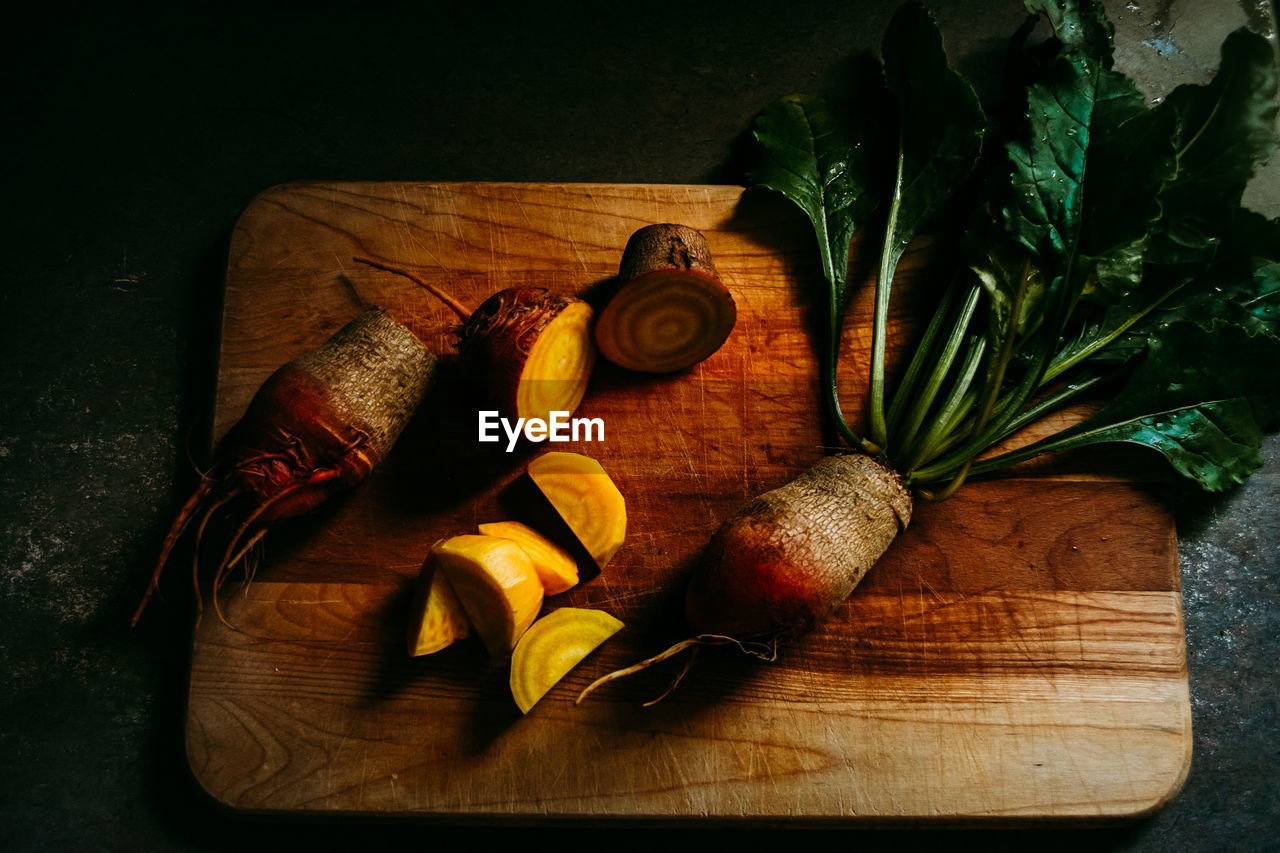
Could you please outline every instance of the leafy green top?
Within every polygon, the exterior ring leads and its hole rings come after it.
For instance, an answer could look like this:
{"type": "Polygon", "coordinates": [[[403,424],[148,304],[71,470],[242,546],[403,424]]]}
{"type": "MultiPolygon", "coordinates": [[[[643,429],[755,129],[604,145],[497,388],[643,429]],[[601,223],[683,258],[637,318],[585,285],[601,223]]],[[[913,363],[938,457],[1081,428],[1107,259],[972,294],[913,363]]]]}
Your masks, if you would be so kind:
{"type": "Polygon", "coordinates": [[[1267,40],[1241,29],[1224,42],[1220,70],[1210,84],[1180,87],[1153,110],[1129,78],[1112,68],[1112,28],[1098,4],[1085,0],[1026,0],[1028,12],[1048,18],[1055,36],[1018,65],[1024,109],[998,145],[984,144],[988,122],[970,86],[948,65],[936,24],[922,7],[911,2],[895,13],[882,45],[884,84],[897,103],[897,120],[886,131],[876,122],[853,123],[844,112],[812,96],[790,96],[764,109],[755,126],[764,164],[748,176],[752,184],[781,192],[808,215],[818,240],[829,310],[823,364],[825,394],[838,429],[850,443],[883,456],[926,494],[945,498],[971,474],[985,473],[1042,453],[1115,440],[1158,450],[1180,472],[1213,491],[1238,483],[1259,464],[1262,433],[1280,426],[1280,224],[1239,207],[1244,185],[1276,145],[1276,68],[1267,40]],[[937,218],[959,236],[966,260],[940,301],[887,408],[884,363],[891,286],[901,254],[920,229],[937,218]],[[836,356],[846,296],[848,248],[855,230],[871,223],[882,231],[870,379],[869,436],[857,435],[842,415],[836,395],[836,356]],[[1109,403],[1083,423],[1010,454],[975,462],[984,451],[1051,411],[1109,385],[1109,403]],[[973,172],[981,178],[977,195],[963,191],[973,172]],[[876,176],[895,175],[887,187],[876,176]]]}
{"type": "MultiPolygon", "coordinates": [[[[868,140],[857,135],[858,129],[831,110],[821,98],[796,94],[771,104],[757,117],[754,134],[770,156],[749,176],[753,184],[783,193],[807,215],[817,236],[822,268],[828,287],[826,334],[828,343],[821,353],[826,399],[838,428],[847,441],[861,443],[850,430],[840,408],[835,375],[841,320],[844,314],[848,264],[848,249],[854,232],[871,216],[879,201],[870,183],[875,167],[868,140]]],[[[862,126],[863,137],[869,131],[862,126]]]]}

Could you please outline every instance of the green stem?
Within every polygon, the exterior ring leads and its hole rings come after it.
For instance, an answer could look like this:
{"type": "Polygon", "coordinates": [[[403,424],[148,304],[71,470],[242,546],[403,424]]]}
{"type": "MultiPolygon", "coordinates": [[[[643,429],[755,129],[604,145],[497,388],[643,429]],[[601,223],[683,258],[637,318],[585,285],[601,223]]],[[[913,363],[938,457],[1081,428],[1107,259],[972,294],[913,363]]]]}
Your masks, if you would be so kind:
{"type": "Polygon", "coordinates": [[[1067,264],[1067,270],[1057,281],[1058,287],[1051,287],[1043,317],[1044,321],[1038,328],[1038,337],[1042,339],[1038,346],[1026,335],[1020,336],[1020,346],[1027,346],[1029,340],[1036,353],[1035,361],[1024,374],[1021,381],[1008,396],[1001,414],[946,459],[955,461],[953,471],[958,471],[968,459],[975,458],[1003,436],[1007,436],[1011,421],[1018,417],[1023,407],[1047,381],[1046,374],[1054,354],[1054,346],[1060,335],[1072,300],[1067,285],[1071,278],[1072,261],[1067,264]]]}
{"type": "MultiPolygon", "coordinates": [[[[996,357],[994,369],[989,369],[985,378],[982,405],[969,430],[969,435],[977,435],[991,419],[1018,334],[1017,323],[1022,311],[1023,299],[1028,289],[1027,285],[1030,274],[1030,261],[1023,265],[1021,286],[1017,288],[1001,347],[996,357]]],[[[946,499],[952,495],[963,485],[972,463],[972,456],[963,465],[948,485],[933,497],[938,501],[946,499]]],[[[926,455],[922,462],[932,457],[926,455]]]]}
{"type": "Polygon", "coordinates": [[[869,415],[871,440],[881,447],[887,446],[888,437],[885,413],[885,363],[888,313],[892,280],[901,249],[897,244],[897,221],[902,198],[904,160],[900,135],[898,163],[893,195],[887,220],[875,290],[869,390],[869,415]]]}
{"type": "Polygon", "coordinates": [[[838,355],[843,325],[844,307],[843,303],[844,283],[838,276],[826,236],[825,225],[818,227],[820,254],[828,287],[828,313],[827,346],[822,358],[823,393],[836,431],[845,441],[871,455],[879,455],[880,447],[855,433],[850,427],[840,404],[837,378],[838,355]]]}
{"type": "Polygon", "coordinates": [[[968,426],[973,420],[973,414],[972,409],[977,395],[970,389],[961,400],[955,415],[947,425],[945,431],[945,438],[936,446],[934,450],[923,459],[920,464],[925,464],[945,453],[953,447],[967,435],[970,430],[968,426]]]}
{"type": "Polygon", "coordinates": [[[954,301],[955,293],[958,288],[957,279],[953,279],[952,284],[948,286],[936,308],[928,326],[924,334],[918,343],[913,357],[894,394],[888,417],[888,428],[894,434],[901,434],[900,425],[915,387],[926,364],[932,355],[932,351],[944,321],[954,301]]]}
{"type": "Polygon", "coordinates": [[[905,452],[911,448],[919,430],[946,378],[965,339],[966,332],[975,310],[981,291],[980,286],[974,286],[970,290],[941,352],[936,360],[922,390],[914,399],[904,422],[897,430],[895,444],[905,452]]]}
{"type": "Polygon", "coordinates": [[[881,448],[873,442],[857,434],[852,430],[843,414],[842,407],[839,400],[835,366],[836,358],[829,357],[828,366],[824,368],[824,378],[825,394],[833,422],[839,435],[852,446],[857,447],[869,455],[876,456],[881,454],[881,448]]]}
{"type": "Polygon", "coordinates": [[[1060,408],[1103,382],[1107,377],[1102,374],[1096,374],[1079,381],[1068,384],[1029,407],[1008,422],[1005,429],[995,438],[996,442],[1002,441],[1050,413],[1060,408]]]}
{"type": "Polygon", "coordinates": [[[1042,440],[1027,446],[1027,447],[972,464],[970,475],[979,476],[1022,462],[1027,461],[1053,449],[1046,440],[1042,440]]]}
{"type": "MultiPolygon", "coordinates": [[[[1173,414],[1183,410],[1171,409],[1166,411],[1145,413],[1123,421],[1110,423],[1089,429],[1074,428],[1045,438],[1017,450],[974,463],[972,472],[976,475],[988,473],[1026,461],[1045,453],[1062,452],[1101,441],[1106,441],[1105,435],[1124,425],[1147,419],[1155,419],[1173,414]]],[[[1207,405],[1223,401],[1215,400],[1200,404],[1207,405]]]]}
{"type": "Polygon", "coordinates": [[[920,490],[921,494],[933,502],[939,502],[948,498],[956,492],[965,481],[974,460],[970,459],[964,463],[961,469],[951,480],[945,488],[938,492],[930,490],[920,490]]]}
{"type": "MultiPolygon", "coordinates": [[[[1003,429],[993,436],[989,446],[1007,438],[1049,413],[1060,408],[1103,382],[1107,377],[1102,374],[1096,374],[1068,384],[1007,421],[1003,429]]],[[[908,484],[936,482],[951,476],[973,458],[972,454],[964,455],[961,451],[949,455],[937,463],[912,471],[907,478],[908,484]]],[[[989,470],[976,464],[968,473],[974,475],[989,470]]]]}
{"type": "Polygon", "coordinates": [[[1030,260],[1024,263],[1021,275],[1021,286],[1017,288],[1010,314],[1009,324],[997,358],[994,371],[988,371],[983,405],[971,429],[971,434],[976,434],[984,428],[990,420],[1001,389],[1014,348],[1015,341],[1019,338],[1018,321],[1021,314],[1031,272],[1030,260]]]}
{"type": "Polygon", "coordinates": [[[1174,286],[1149,305],[1129,318],[1122,324],[1106,335],[1095,339],[1074,352],[1059,353],[1046,370],[1042,386],[1091,356],[1112,342],[1155,309],[1174,293],[1188,283],[1184,281],[1174,286]]]}
{"type": "MultiPolygon", "coordinates": [[[[997,411],[1002,412],[983,429],[950,454],[947,459],[956,461],[954,466],[957,470],[965,460],[975,457],[995,442],[1010,420],[1014,417],[1038,386],[1037,380],[1043,369],[1043,359],[1026,373],[1017,387],[997,403],[997,411]]],[[[915,464],[921,464],[927,456],[920,456],[915,464]]]]}
{"type": "Polygon", "coordinates": [[[904,468],[909,471],[913,469],[946,438],[947,426],[957,414],[964,400],[981,361],[986,345],[985,338],[977,337],[972,339],[971,345],[957,377],[955,383],[935,417],[933,425],[912,452],[904,468]]]}

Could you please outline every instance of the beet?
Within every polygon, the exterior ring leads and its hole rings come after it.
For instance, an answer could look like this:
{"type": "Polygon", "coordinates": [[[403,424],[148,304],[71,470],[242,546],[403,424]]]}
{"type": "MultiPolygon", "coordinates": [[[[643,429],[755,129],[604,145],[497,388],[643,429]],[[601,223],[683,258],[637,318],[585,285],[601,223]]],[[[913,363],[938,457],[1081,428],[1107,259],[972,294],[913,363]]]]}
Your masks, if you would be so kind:
{"type": "Polygon", "coordinates": [[[180,510],[164,540],[152,578],[131,622],[136,624],[153,593],[171,553],[189,523],[198,518],[193,571],[199,608],[199,553],[204,530],[217,511],[226,506],[238,521],[213,576],[213,601],[220,615],[216,592],[226,574],[265,533],[273,522],[312,511],[337,493],[361,483],[385,457],[425,395],[434,374],[436,359],[413,333],[382,310],[374,307],[360,315],[319,347],[301,355],[276,370],[257,391],[246,412],[219,445],[215,464],[180,510]]]}
{"type": "Polygon", "coordinates": [[[612,363],[631,370],[654,373],[667,373],[686,369],[708,358],[724,344],[736,323],[736,303],[714,267],[705,235],[688,226],[668,223],[647,226],[634,233],[627,244],[621,261],[617,281],[595,327],[595,338],[601,354],[612,363]]]}
{"type": "Polygon", "coordinates": [[[462,322],[457,331],[460,355],[483,385],[486,395],[506,418],[547,419],[552,411],[575,412],[583,397],[597,356],[592,334],[594,311],[584,300],[539,287],[519,286],[501,290],[487,298],[473,313],[429,281],[407,270],[366,258],[356,257],[355,261],[408,279],[431,292],[456,313],[462,322]]]}

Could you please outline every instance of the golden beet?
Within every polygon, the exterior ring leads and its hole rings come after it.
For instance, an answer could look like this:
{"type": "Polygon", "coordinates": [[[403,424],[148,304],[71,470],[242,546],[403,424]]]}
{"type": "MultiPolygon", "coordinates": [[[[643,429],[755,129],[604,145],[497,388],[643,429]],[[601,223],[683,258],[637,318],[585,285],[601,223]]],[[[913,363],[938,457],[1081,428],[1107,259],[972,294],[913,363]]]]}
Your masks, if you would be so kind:
{"type": "Polygon", "coordinates": [[[603,569],[621,547],[625,537],[627,517],[624,498],[598,461],[577,453],[556,451],[545,453],[532,461],[528,467],[529,477],[552,505],[599,567],[603,569]]]}
{"type": "Polygon", "coordinates": [[[595,339],[602,355],[619,366],[638,371],[664,373],[685,369],[709,357],[724,344],[736,322],[736,304],[715,269],[705,236],[693,228],[673,223],[643,227],[631,237],[623,254],[618,281],[596,324],[595,339]]]}

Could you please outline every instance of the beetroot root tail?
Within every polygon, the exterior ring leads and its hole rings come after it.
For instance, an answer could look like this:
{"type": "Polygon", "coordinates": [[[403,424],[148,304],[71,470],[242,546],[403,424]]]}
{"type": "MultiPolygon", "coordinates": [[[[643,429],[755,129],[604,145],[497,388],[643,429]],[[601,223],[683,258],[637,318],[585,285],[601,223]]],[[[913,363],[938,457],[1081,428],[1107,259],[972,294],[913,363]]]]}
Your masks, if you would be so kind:
{"type": "Polygon", "coordinates": [[[688,673],[699,648],[708,645],[733,645],[745,654],[767,661],[774,661],[777,656],[777,638],[773,637],[763,640],[742,640],[731,636],[716,634],[700,634],[676,643],[659,653],[630,666],[609,673],[597,679],[581,691],[575,701],[575,705],[580,704],[588,695],[609,682],[635,674],[674,657],[687,650],[692,650],[684,665],[661,695],[644,703],[643,707],[649,707],[660,702],[672,693],[688,673]]]}
{"type": "Polygon", "coordinates": [[[190,519],[194,516],[220,481],[212,479],[205,478],[184,504],[171,525],[163,543],[155,568],[142,598],[130,621],[130,626],[135,628],[148,603],[158,588],[159,579],[171,553],[190,519]]]}
{"type": "Polygon", "coordinates": [[[255,508],[241,524],[230,540],[213,578],[211,593],[214,609],[220,621],[229,628],[234,629],[223,613],[217,593],[226,575],[266,532],[265,526],[254,534],[242,549],[236,550],[246,533],[259,517],[269,508],[299,488],[298,483],[284,489],[255,508]]]}
{"type": "Polygon", "coordinates": [[[222,610],[218,596],[219,589],[224,580],[226,574],[234,564],[231,558],[235,548],[256,517],[260,514],[263,508],[261,507],[244,521],[234,534],[214,575],[211,588],[211,596],[214,610],[219,620],[229,628],[234,628],[226,618],[222,610]]]}
{"type": "MultiPolygon", "coordinates": [[[[590,694],[602,686],[612,681],[635,674],[673,657],[690,648],[696,649],[702,641],[697,636],[676,643],[658,654],[627,667],[609,673],[597,679],[583,689],[575,700],[575,705],[579,704],[590,694]]],[[[687,667],[677,677],[672,685],[655,702],[669,694],[683,677],[687,667]]]]}
{"type": "Polygon", "coordinates": [[[200,591],[199,578],[199,555],[205,529],[210,519],[217,510],[231,501],[240,493],[236,490],[232,490],[211,504],[204,513],[197,528],[194,544],[194,551],[192,559],[192,582],[195,596],[196,610],[196,625],[199,626],[203,613],[203,599],[200,591]]]}
{"type": "MultiPolygon", "coordinates": [[[[264,525],[254,533],[231,561],[230,566],[234,567],[244,559],[258,542],[262,540],[270,528],[264,525]]],[[[246,560],[244,583],[246,587],[251,584],[256,572],[256,560],[246,560]]]]}
{"type": "Polygon", "coordinates": [[[457,314],[464,323],[468,321],[471,313],[468,309],[450,295],[424,279],[406,270],[363,257],[354,257],[353,261],[406,278],[427,290],[457,314]]]}

